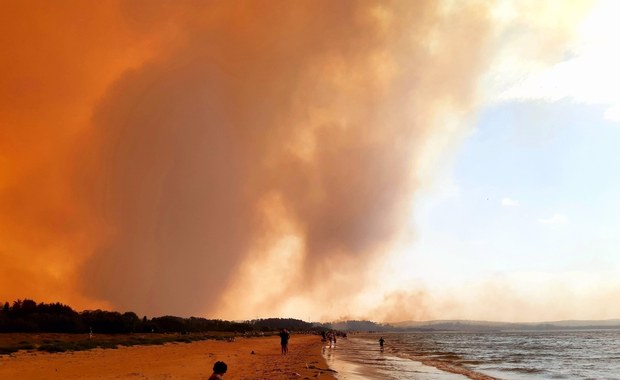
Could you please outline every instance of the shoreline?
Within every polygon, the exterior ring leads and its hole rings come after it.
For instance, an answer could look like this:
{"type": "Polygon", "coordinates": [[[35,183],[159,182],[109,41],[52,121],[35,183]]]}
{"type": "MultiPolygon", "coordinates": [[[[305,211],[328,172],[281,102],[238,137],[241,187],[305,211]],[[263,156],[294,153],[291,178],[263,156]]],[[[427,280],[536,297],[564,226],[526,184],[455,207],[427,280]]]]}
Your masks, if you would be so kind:
{"type": "Polygon", "coordinates": [[[217,361],[225,361],[229,369],[223,379],[287,379],[300,378],[331,380],[336,379],[321,353],[322,345],[320,335],[292,334],[289,345],[289,355],[281,355],[279,337],[264,337],[238,338],[232,342],[217,340],[208,340],[189,343],[171,343],[155,346],[142,346],[120,347],[116,349],[98,349],[58,353],[45,353],[29,351],[21,351],[15,354],[0,356],[0,378],[19,378],[24,380],[47,379],[103,379],[116,378],[147,379],[206,379],[211,375],[213,364],[217,361]]]}
{"type": "MultiPolygon", "coordinates": [[[[377,348],[368,350],[368,346],[362,347],[358,344],[354,344],[348,339],[341,339],[338,344],[332,347],[324,344],[323,355],[332,369],[338,371],[338,380],[363,380],[382,379],[386,378],[386,371],[393,372],[395,377],[389,378],[409,378],[401,376],[405,373],[412,378],[420,380],[497,380],[496,378],[467,368],[443,361],[421,356],[401,355],[388,349],[384,351],[377,348]],[[390,363],[388,368],[384,363],[390,363]]],[[[349,338],[354,340],[357,338],[349,338]]]]}

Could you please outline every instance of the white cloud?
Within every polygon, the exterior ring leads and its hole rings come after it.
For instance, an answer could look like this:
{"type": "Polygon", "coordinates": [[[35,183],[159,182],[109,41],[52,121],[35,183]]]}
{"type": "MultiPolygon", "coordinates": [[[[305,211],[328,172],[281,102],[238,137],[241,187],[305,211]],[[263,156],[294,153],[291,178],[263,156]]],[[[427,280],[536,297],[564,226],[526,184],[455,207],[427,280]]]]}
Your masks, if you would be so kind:
{"type": "MultiPolygon", "coordinates": [[[[620,34],[620,24],[617,20],[617,15],[620,10],[620,2],[604,0],[598,2],[575,32],[575,36],[566,46],[566,50],[573,56],[553,64],[544,60],[544,52],[527,50],[528,46],[548,46],[544,43],[537,44],[535,40],[546,33],[552,36],[560,30],[556,24],[546,26],[546,21],[542,24],[537,23],[537,17],[528,21],[527,25],[532,25],[529,33],[520,33],[520,40],[508,41],[495,62],[484,85],[489,102],[498,102],[540,100],[554,102],[565,99],[583,104],[606,106],[604,117],[611,121],[620,121],[620,52],[616,36],[620,34]]],[[[513,28],[514,21],[499,19],[513,28]]],[[[553,3],[562,7],[565,2],[553,3]]]]}
{"type": "Polygon", "coordinates": [[[502,200],[502,205],[508,207],[512,207],[520,205],[518,200],[514,200],[510,198],[507,197],[502,200]]]}
{"type": "Polygon", "coordinates": [[[579,103],[607,105],[605,117],[610,120],[615,120],[617,110],[620,106],[620,76],[617,70],[620,65],[620,54],[596,54],[592,53],[565,61],[545,70],[532,75],[507,91],[500,95],[500,100],[508,101],[513,100],[523,100],[536,99],[554,102],[567,98],[579,103]]]}
{"type": "Polygon", "coordinates": [[[606,119],[611,121],[620,122],[620,103],[616,105],[607,109],[605,113],[605,117],[606,119]]]}
{"type": "Polygon", "coordinates": [[[562,214],[556,213],[554,214],[550,218],[542,219],[537,220],[541,223],[551,225],[557,225],[568,224],[568,217],[562,214]]]}

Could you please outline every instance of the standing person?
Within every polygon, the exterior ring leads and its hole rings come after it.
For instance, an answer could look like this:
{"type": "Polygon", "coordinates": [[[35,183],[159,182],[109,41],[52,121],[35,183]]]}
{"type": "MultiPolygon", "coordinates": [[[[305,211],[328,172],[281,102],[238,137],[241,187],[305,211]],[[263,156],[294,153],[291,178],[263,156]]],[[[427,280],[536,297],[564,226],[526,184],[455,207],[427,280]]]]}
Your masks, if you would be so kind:
{"type": "Polygon", "coordinates": [[[385,341],[383,337],[382,336],[379,340],[380,348],[382,351],[384,348],[384,343],[385,341]]]}
{"type": "Polygon", "coordinates": [[[219,380],[223,379],[223,375],[227,372],[227,364],[222,361],[217,361],[214,365],[213,369],[213,373],[209,378],[208,380],[219,380]]]}
{"type": "Polygon", "coordinates": [[[282,330],[279,335],[281,339],[281,348],[282,354],[287,354],[288,352],[288,342],[290,338],[290,335],[287,329],[282,329],[282,330]]]}

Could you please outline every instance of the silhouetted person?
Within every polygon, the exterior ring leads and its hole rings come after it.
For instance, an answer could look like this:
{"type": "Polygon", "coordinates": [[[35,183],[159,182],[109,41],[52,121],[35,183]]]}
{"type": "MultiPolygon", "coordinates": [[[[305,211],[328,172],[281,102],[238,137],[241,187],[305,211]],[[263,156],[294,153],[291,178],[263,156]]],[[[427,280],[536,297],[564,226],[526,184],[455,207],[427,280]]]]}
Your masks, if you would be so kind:
{"type": "Polygon", "coordinates": [[[380,348],[382,351],[384,348],[384,343],[385,341],[383,337],[382,336],[379,340],[380,348]]]}
{"type": "Polygon", "coordinates": [[[281,339],[281,348],[282,354],[287,354],[288,352],[288,342],[290,338],[290,335],[287,329],[282,329],[282,330],[279,335],[281,339]]]}
{"type": "Polygon", "coordinates": [[[223,379],[223,375],[227,372],[227,364],[222,361],[217,361],[214,365],[213,369],[213,373],[209,378],[208,380],[218,380],[223,379]]]}

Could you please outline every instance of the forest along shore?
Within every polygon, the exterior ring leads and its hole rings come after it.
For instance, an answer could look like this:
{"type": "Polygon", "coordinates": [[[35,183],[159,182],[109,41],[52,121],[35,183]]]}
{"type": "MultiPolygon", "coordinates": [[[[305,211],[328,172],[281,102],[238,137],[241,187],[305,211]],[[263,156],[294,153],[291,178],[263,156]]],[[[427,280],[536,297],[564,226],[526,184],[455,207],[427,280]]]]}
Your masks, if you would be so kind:
{"type": "Polygon", "coordinates": [[[28,351],[22,351],[9,355],[0,356],[0,378],[41,379],[90,379],[129,378],[206,379],[211,375],[213,364],[217,361],[225,361],[229,367],[225,378],[236,379],[286,379],[299,378],[336,379],[321,354],[322,345],[320,336],[313,335],[293,334],[289,344],[289,355],[281,355],[279,337],[237,338],[233,341],[217,340],[209,340],[186,343],[177,342],[153,346],[121,346],[116,349],[95,349],[84,351],[71,351],[59,353],[47,353],[28,351]]]}

